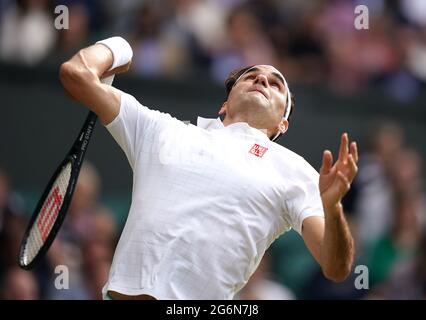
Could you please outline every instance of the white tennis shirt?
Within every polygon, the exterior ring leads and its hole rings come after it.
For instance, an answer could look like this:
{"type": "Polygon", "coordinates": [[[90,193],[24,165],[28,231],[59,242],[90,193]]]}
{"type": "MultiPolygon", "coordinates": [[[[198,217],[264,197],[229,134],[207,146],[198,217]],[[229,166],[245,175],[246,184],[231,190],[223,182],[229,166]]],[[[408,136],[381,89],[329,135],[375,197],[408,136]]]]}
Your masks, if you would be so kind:
{"type": "Polygon", "coordinates": [[[197,126],[185,124],[167,114],[151,110],[141,104],[131,95],[122,92],[119,115],[106,127],[125,153],[133,171],[133,190],[130,211],[123,231],[116,249],[107,284],[103,287],[103,293],[112,290],[129,295],[149,294],[159,299],[231,299],[246,283],[257,267],[265,251],[276,238],[292,227],[300,234],[303,220],[309,216],[324,216],[318,185],[319,174],[310,164],[297,154],[269,140],[265,134],[245,123],[235,123],[225,127],[219,119],[198,118],[197,126]]]}

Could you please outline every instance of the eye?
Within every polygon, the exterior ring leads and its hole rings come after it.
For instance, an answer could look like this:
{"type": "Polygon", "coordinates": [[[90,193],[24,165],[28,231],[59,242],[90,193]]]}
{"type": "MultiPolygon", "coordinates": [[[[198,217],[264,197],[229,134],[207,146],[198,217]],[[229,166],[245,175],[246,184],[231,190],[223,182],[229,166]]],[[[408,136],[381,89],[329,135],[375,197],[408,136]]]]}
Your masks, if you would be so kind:
{"type": "Polygon", "coordinates": [[[250,80],[255,79],[255,75],[254,74],[250,74],[245,77],[246,80],[250,80]]]}
{"type": "Polygon", "coordinates": [[[278,82],[274,81],[272,81],[271,84],[271,86],[277,89],[280,89],[280,86],[278,82]]]}

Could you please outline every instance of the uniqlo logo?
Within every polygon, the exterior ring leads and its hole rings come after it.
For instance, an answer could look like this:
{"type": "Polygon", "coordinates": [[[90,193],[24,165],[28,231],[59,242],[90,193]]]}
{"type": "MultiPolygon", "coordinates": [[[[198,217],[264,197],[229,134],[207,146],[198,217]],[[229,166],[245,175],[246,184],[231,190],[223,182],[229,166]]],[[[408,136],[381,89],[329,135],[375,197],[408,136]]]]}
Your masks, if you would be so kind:
{"type": "Polygon", "coordinates": [[[249,152],[253,154],[258,157],[263,157],[263,156],[268,149],[268,148],[258,145],[259,144],[254,144],[252,148],[251,148],[249,152]]]}

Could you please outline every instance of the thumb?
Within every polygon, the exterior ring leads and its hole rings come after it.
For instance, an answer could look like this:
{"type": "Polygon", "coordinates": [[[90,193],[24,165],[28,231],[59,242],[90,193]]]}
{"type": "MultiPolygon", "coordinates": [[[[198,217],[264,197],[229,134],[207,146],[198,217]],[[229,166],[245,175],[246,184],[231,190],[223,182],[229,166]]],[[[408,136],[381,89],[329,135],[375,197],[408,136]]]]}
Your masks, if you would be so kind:
{"type": "Polygon", "coordinates": [[[321,166],[320,170],[320,174],[327,174],[329,173],[333,163],[333,158],[332,154],[329,150],[325,150],[323,154],[322,166],[321,166]]]}

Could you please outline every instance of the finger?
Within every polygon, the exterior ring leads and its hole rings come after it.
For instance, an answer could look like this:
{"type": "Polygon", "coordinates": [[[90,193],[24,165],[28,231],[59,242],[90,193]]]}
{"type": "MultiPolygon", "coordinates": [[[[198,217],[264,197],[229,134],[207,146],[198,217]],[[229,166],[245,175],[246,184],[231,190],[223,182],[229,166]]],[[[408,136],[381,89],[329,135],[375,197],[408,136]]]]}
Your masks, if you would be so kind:
{"type": "Polygon", "coordinates": [[[352,182],[354,178],[358,171],[358,168],[356,163],[351,153],[348,157],[349,169],[350,175],[348,179],[350,183],[351,182],[352,182]]]}
{"type": "Polygon", "coordinates": [[[320,172],[322,174],[327,174],[329,173],[333,163],[333,157],[331,151],[327,150],[325,150],[323,154],[322,167],[321,165],[320,172]]]}
{"type": "Polygon", "coordinates": [[[343,133],[341,137],[341,141],[339,153],[339,160],[345,161],[347,160],[348,152],[348,137],[347,133],[343,133]]]}
{"type": "Polygon", "coordinates": [[[356,164],[357,162],[358,164],[358,155],[357,144],[355,141],[351,143],[350,150],[351,148],[350,152],[356,164]]]}
{"type": "Polygon", "coordinates": [[[341,185],[341,190],[344,194],[345,193],[350,189],[350,183],[345,175],[340,171],[339,172],[338,170],[337,175],[340,181],[341,185]]]}

